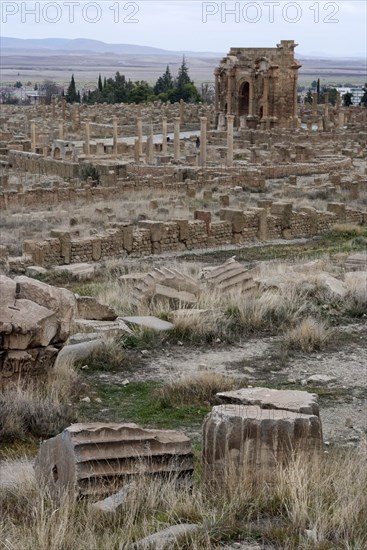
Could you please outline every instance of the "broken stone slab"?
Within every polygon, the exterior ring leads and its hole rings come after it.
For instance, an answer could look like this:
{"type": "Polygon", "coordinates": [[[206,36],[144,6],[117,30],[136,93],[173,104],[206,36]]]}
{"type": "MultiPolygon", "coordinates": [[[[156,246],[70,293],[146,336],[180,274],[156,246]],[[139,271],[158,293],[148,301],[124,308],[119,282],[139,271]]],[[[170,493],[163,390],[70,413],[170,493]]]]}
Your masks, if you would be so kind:
{"type": "Polygon", "coordinates": [[[95,340],[102,337],[96,332],[91,332],[89,333],[77,333],[70,336],[67,342],[68,345],[72,345],[95,340]]]}
{"type": "Polygon", "coordinates": [[[40,266],[28,266],[26,269],[26,275],[29,277],[35,277],[46,274],[47,273],[47,269],[40,266]]]}
{"type": "Polygon", "coordinates": [[[190,542],[187,538],[187,536],[196,532],[200,529],[200,525],[196,524],[178,524],[148,536],[136,542],[131,546],[131,550],[168,550],[180,542],[190,542]]]}
{"type": "Polygon", "coordinates": [[[72,332],[77,333],[77,332],[84,333],[94,332],[98,334],[99,337],[103,336],[112,338],[127,335],[132,334],[132,331],[122,319],[123,318],[118,317],[115,321],[101,321],[81,319],[75,319],[72,328],[72,332]]]}
{"type": "Polygon", "coordinates": [[[19,276],[14,279],[16,284],[17,292],[17,298],[29,300],[56,313],[56,317],[59,323],[58,332],[55,341],[64,342],[69,337],[72,320],[76,317],[77,307],[76,299],[73,293],[66,289],[52,286],[34,279],[24,276],[19,276]]]}
{"type": "Polygon", "coordinates": [[[115,513],[118,509],[121,506],[127,502],[129,496],[134,489],[136,484],[132,482],[125,485],[121,490],[114,494],[100,501],[91,504],[90,507],[93,510],[99,511],[105,513],[115,513]]]}
{"type": "Polygon", "coordinates": [[[138,307],[143,304],[149,305],[157,298],[165,298],[176,303],[175,308],[180,304],[185,305],[191,305],[196,303],[200,289],[198,284],[195,280],[188,276],[171,269],[164,267],[159,268],[155,268],[135,283],[132,295],[132,301],[134,305],[138,307]]]}
{"type": "Polygon", "coordinates": [[[325,385],[336,382],[336,378],[328,375],[317,374],[311,376],[307,379],[307,383],[311,385],[311,384],[320,385],[325,385]]]}
{"type": "Polygon", "coordinates": [[[244,290],[250,290],[258,287],[253,278],[253,272],[247,269],[233,258],[231,258],[223,264],[208,271],[204,271],[203,276],[207,283],[222,290],[227,290],[239,285],[244,290]]]}
{"type": "Polygon", "coordinates": [[[80,296],[76,294],[78,318],[89,320],[109,321],[113,321],[117,318],[117,314],[112,307],[101,303],[93,297],[85,296],[80,296]]]}
{"type": "Polygon", "coordinates": [[[318,396],[305,391],[293,390],[279,390],[259,387],[253,388],[243,388],[231,391],[216,393],[217,397],[226,403],[246,405],[256,405],[264,409],[279,409],[312,415],[319,416],[319,411],[318,396]]]}
{"type": "Polygon", "coordinates": [[[193,468],[193,456],[189,438],[181,432],[169,430],[146,429],[132,423],[87,423],[72,425],[56,436],[44,442],[41,446],[35,461],[35,472],[38,483],[45,484],[55,496],[64,490],[78,496],[107,496],[113,494],[139,475],[162,476],[176,476],[180,479],[191,479],[193,468]]]}
{"type": "Polygon", "coordinates": [[[25,299],[18,299],[9,304],[2,304],[0,307],[0,334],[2,337],[2,345],[3,349],[23,350],[40,346],[47,347],[58,333],[60,326],[55,312],[32,301],[25,299]]]}
{"type": "Polygon", "coordinates": [[[332,276],[327,273],[322,273],[317,276],[317,281],[327,293],[333,297],[340,298],[344,298],[347,293],[347,288],[345,284],[341,281],[332,276]]]}
{"type": "Polygon", "coordinates": [[[118,281],[120,285],[124,285],[137,282],[140,281],[146,277],[146,273],[129,273],[131,274],[126,274],[119,277],[118,281]]]}
{"type": "Polygon", "coordinates": [[[262,481],[273,481],[277,466],[286,464],[296,453],[307,456],[311,453],[321,451],[323,444],[321,422],[319,416],[278,409],[263,409],[256,405],[250,406],[230,404],[213,407],[212,412],[205,418],[203,426],[203,478],[206,482],[220,484],[229,479],[239,482],[248,476],[252,479],[262,481]]]}
{"type": "Polygon", "coordinates": [[[105,347],[105,342],[100,338],[96,339],[71,345],[65,345],[60,351],[57,357],[55,364],[55,369],[61,364],[66,361],[77,361],[86,359],[94,352],[105,347]]]}
{"type": "Polygon", "coordinates": [[[167,321],[162,320],[154,316],[132,316],[128,317],[122,317],[122,320],[126,322],[128,325],[135,326],[158,331],[166,331],[171,330],[175,328],[174,324],[167,321]]]}
{"type": "Polygon", "coordinates": [[[172,288],[158,284],[155,285],[154,302],[160,299],[165,299],[171,301],[169,302],[183,303],[188,305],[197,303],[197,297],[193,294],[186,291],[178,291],[172,288]]]}
{"type": "Polygon", "coordinates": [[[67,264],[53,267],[53,270],[57,272],[64,272],[72,275],[80,279],[88,278],[93,276],[96,270],[100,265],[96,263],[92,264],[86,263],[76,263],[74,264],[67,264]]]}

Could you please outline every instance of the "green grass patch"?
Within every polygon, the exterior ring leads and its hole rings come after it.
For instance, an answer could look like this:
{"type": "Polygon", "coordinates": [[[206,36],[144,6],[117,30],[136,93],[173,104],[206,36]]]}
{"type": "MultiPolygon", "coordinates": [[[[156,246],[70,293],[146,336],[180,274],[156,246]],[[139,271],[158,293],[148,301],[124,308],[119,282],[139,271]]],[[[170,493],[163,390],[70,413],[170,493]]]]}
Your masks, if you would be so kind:
{"type": "Polygon", "coordinates": [[[101,403],[94,401],[87,403],[79,403],[79,416],[82,421],[133,422],[149,427],[172,429],[188,428],[199,429],[206,414],[211,410],[210,406],[202,406],[186,405],[174,407],[160,396],[161,383],[154,381],[134,382],[124,386],[113,384],[100,384],[95,387],[96,392],[95,397],[101,398],[101,403]]]}

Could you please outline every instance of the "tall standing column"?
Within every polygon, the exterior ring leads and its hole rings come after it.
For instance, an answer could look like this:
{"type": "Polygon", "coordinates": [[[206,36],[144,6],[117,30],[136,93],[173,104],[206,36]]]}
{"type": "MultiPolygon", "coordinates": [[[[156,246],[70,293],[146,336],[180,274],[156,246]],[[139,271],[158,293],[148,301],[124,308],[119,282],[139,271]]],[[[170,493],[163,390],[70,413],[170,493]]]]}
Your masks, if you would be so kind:
{"type": "Polygon", "coordinates": [[[293,106],[294,110],[293,113],[293,117],[297,122],[298,125],[298,79],[297,72],[295,72],[293,76],[294,86],[294,101],[293,106]]]}
{"type": "Polygon", "coordinates": [[[36,152],[36,124],[34,120],[32,120],[30,125],[31,131],[31,152],[34,153],[36,152]]]}
{"type": "Polygon", "coordinates": [[[227,96],[227,114],[232,114],[232,97],[233,87],[232,70],[229,70],[228,73],[228,77],[227,96]]]}
{"type": "Polygon", "coordinates": [[[175,117],[174,120],[174,160],[177,160],[176,161],[180,159],[180,117],[175,117]]]}
{"type": "Polygon", "coordinates": [[[61,121],[59,123],[59,138],[60,140],[64,140],[64,123],[65,122],[61,121]]]}
{"type": "Polygon", "coordinates": [[[64,98],[63,97],[61,102],[62,104],[62,118],[65,119],[66,113],[66,99],[64,98]]]}
{"type": "Polygon", "coordinates": [[[232,168],[233,164],[233,133],[234,115],[227,115],[227,166],[232,168]]]}
{"type": "Polygon", "coordinates": [[[324,113],[325,117],[328,117],[329,115],[329,94],[330,93],[326,92],[324,94],[324,113]]]}
{"type": "Polygon", "coordinates": [[[219,108],[219,73],[218,69],[215,69],[214,73],[215,77],[215,112],[218,112],[219,108]]]}
{"type": "Polygon", "coordinates": [[[143,130],[142,119],[143,118],[139,117],[137,119],[137,129],[139,148],[139,156],[142,156],[143,150],[142,146],[143,142],[143,130]]]}
{"type": "Polygon", "coordinates": [[[91,122],[87,121],[85,123],[85,131],[86,135],[85,146],[85,152],[86,156],[90,156],[90,123],[91,122]]]}
{"type": "Polygon", "coordinates": [[[150,127],[150,132],[148,136],[147,137],[147,144],[146,159],[147,163],[153,163],[154,157],[154,136],[153,125],[151,122],[150,127]]]}
{"type": "Polygon", "coordinates": [[[315,91],[312,95],[312,113],[313,115],[317,115],[317,101],[318,99],[317,94],[315,91]]]}
{"type": "Polygon", "coordinates": [[[200,117],[200,165],[205,168],[206,163],[207,143],[206,145],[207,137],[207,117],[200,117]]]}
{"type": "Polygon", "coordinates": [[[168,118],[164,117],[162,119],[162,153],[163,155],[167,155],[167,119],[168,118]]]}
{"type": "Polygon", "coordinates": [[[268,76],[264,76],[264,80],[263,97],[263,118],[268,117],[269,115],[269,78],[268,76]]]}
{"type": "Polygon", "coordinates": [[[254,85],[252,80],[250,80],[249,83],[249,115],[251,115],[251,117],[254,113],[254,85]]]}
{"type": "Polygon", "coordinates": [[[118,151],[118,126],[116,117],[114,117],[113,120],[113,154],[116,158],[117,157],[118,151]]]}
{"type": "Polygon", "coordinates": [[[182,98],[180,101],[180,111],[179,109],[180,115],[180,119],[183,124],[184,121],[185,108],[185,104],[182,98]]]}

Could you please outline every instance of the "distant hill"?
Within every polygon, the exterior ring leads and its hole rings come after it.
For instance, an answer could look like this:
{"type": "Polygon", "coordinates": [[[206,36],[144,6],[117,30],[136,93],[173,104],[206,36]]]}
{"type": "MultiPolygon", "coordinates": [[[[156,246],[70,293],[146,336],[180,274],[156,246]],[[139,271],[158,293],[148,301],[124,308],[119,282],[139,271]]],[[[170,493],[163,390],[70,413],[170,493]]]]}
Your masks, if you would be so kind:
{"type": "Polygon", "coordinates": [[[34,55],[41,54],[39,55],[49,54],[53,51],[58,54],[62,52],[75,53],[83,53],[92,52],[105,54],[108,53],[119,55],[163,55],[161,56],[174,55],[199,56],[206,57],[222,56],[226,53],[210,52],[175,51],[146,46],[131,44],[110,44],[100,41],[82,38],[74,39],[58,38],[36,39],[23,39],[8,37],[0,37],[0,47],[2,52],[7,55],[14,54],[24,54],[28,53],[34,55]]]}

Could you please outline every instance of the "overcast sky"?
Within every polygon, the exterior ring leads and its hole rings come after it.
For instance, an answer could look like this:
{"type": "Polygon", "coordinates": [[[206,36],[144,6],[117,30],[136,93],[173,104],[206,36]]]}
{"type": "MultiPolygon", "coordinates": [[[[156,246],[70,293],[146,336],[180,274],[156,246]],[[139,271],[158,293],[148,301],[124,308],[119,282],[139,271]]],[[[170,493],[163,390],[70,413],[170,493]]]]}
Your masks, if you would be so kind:
{"type": "Polygon", "coordinates": [[[1,0],[1,32],[3,36],[22,38],[89,38],[111,43],[139,44],[173,50],[183,50],[227,52],[231,46],[248,47],[273,47],[282,39],[294,39],[299,45],[297,52],[304,54],[324,54],[342,57],[357,56],[366,56],[366,34],[367,17],[365,0],[338,0],[334,1],[300,0],[296,2],[285,0],[264,0],[233,2],[204,2],[200,0],[183,0],[179,1],[163,0],[137,0],[133,3],[120,0],[42,0],[38,1],[1,0]]]}

